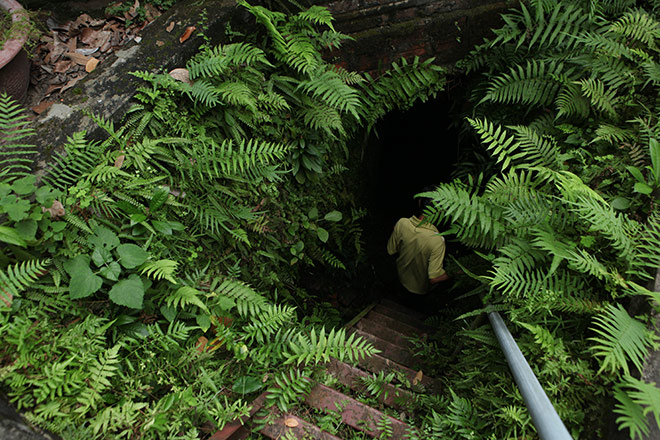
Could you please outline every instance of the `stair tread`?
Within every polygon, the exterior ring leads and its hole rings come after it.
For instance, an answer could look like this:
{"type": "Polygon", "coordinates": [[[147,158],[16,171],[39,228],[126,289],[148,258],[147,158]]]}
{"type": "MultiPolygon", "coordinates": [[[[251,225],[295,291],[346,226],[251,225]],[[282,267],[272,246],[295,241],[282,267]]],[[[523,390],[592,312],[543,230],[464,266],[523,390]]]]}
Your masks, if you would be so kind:
{"type": "Polygon", "coordinates": [[[402,347],[412,349],[413,345],[410,341],[410,336],[406,335],[380,323],[372,319],[364,318],[357,323],[356,322],[355,328],[364,332],[376,335],[382,339],[402,347]]]}
{"type": "Polygon", "coordinates": [[[413,353],[410,347],[405,347],[394,344],[383,339],[377,336],[358,329],[351,329],[349,333],[353,333],[369,341],[376,348],[381,351],[380,355],[384,357],[392,360],[400,364],[410,367],[415,364],[415,361],[413,353]]]}
{"type": "Polygon", "coordinates": [[[375,409],[339,392],[321,384],[317,384],[310,392],[305,401],[309,406],[329,412],[337,412],[339,406],[342,420],[345,424],[363,432],[372,437],[376,437],[381,435],[381,430],[378,429],[378,424],[383,418],[387,418],[389,425],[392,430],[392,434],[391,438],[402,439],[411,427],[405,423],[389,416],[375,409]]]}
{"type": "Polygon", "coordinates": [[[429,316],[427,315],[402,306],[396,305],[396,303],[383,304],[382,302],[374,306],[372,310],[398,320],[403,323],[418,327],[425,327],[423,321],[429,316]]]}
{"type": "Polygon", "coordinates": [[[383,314],[373,309],[366,315],[366,318],[377,322],[407,336],[417,336],[428,333],[430,329],[428,326],[424,326],[421,322],[417,325],[413,325],[402,322],[399,320],[383,314]]]}
{"type": "MultiPolygon", "coordinates": [[[[371,378],[371,374],[343,362],[333,359],[326,366],[327,372],[331,374],[344,385],[357,392],[366,392],[366,387],[360,378],[371,378]]],[[[399,409],[405,409],[406,405],[402,402],[410,402],[413,396],[410,392],[406,390],[388,383],[383,385],[383,392],[376,398],[382,403],[388,406],[399,409]]]]}
{"type": "Polygon", "coordinates": [[[291,433],[298,439],[308,439],[310,438],[324,440],[341,440],[340,438],[320,429],[319,427],[300,418],[294,415],[288,414],[281,414],[278,410],[274,409],[270,412],[275,413],[276,417],[272,422],[265,425],[260,431],[260,433],[271,439],[277,439],[284,438],[291,433]]]}
{"type": "MultiPolygon", "coordinates": [[[[380,371],[399,371],[413,384],[416,377],[418,376],[419,372],[413,369],[386,358],[378,354],[376,354],[369,357],[363,358],[357,364],[362,368],[370,372],[377,373],[380,371]]],[[[419,383],[428,389],[434,390],[438,390],[441,388],[439,383],[434,379],[422,373],[419,383]]]]}

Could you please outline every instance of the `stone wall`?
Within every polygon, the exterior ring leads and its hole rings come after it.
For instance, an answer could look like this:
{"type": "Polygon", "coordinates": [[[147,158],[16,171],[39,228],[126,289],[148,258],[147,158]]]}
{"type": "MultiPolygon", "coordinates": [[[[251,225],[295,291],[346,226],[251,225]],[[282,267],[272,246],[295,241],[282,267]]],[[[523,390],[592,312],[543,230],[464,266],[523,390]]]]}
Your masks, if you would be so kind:
{"type": "Polygon", "coordinates": [[[437,63],[447,65],[455,62],[491,33],[490,29],[501,26],[500,13],[517,3],[515,0],[340,0],[332,1],[322,0],[318,3],[327,6],[335,18],[336,29],[354,38],[353,42],[346,42],[340,50],[335,53],[334,62],[350,69],[374,74],[387,69],[391,63],[397,61],[402,57],[411,58],[418,55],[421,59],[435,57],[437,63]]]}

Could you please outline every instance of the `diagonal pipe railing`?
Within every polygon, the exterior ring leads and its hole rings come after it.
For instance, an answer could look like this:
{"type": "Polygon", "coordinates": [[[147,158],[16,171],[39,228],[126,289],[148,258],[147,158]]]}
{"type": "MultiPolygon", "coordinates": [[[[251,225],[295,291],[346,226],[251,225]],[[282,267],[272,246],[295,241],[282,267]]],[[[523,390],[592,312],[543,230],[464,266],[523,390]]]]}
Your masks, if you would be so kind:
{"type": "Polygon", "coordinates": [[[541,440],[573,440],[546,394],[498,312],[490,310],[488,317],[496,335],[498,341],[504,353],[515,381],[521,393],[532,418],[534,424],[541,440]]]}

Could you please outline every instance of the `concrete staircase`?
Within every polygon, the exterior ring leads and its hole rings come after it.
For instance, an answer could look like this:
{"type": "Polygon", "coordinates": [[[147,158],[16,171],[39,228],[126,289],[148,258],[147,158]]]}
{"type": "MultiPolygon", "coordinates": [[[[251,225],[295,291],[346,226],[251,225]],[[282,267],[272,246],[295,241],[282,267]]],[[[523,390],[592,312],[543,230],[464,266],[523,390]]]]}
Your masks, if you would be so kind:
{"type": "MultiPolygon", "coordinates": [[[[325,366],[327,373],[335,378],[338,385],[343,391],[318,383],[314,385],[302,404],[289,413],[282,413],[273,406],[264,410],[267,393],[263,393],[253,401],[250,416],[230,423],[212,436],[210,440],[232,440],[254,438],[257,432],[263,437],[273,439],[320,439],[333,440],[342,438],[324,431],[309,420],[305,420],[305,415],[315,412],[335,414],[347,428],[336,430],[340,432],[361,432],[372,438],[380,437],[384,430],[388,431],[391,439],[404,439],[408,433],[415,432],[415,427],[384,413],[382,409],[386,407],[397,409],[404,420],[407,404],[414,397],[406,386],[416,387],[421,386],[428,390],[437,390],[439,385],[435,380],[424,375],[419,368],[424,361],[415,357],[411,338],[425,338],[429,329],[422,324],[423,315],[389,300],[383,300],[368,307],[346,326],[348,331],[369,340],[381,353],[362,359],[354,366],[334,359],[325,366]],[[379,410],[356,399],[359,394],[365,394],[366,386],[362,379],[381,372],[388,374],[393,371],[398,372],[399,383],[392,383],[384,385],[378,397],[379,410]]],[[[347,440],[353,437],[344,436],[347,440]]]]}

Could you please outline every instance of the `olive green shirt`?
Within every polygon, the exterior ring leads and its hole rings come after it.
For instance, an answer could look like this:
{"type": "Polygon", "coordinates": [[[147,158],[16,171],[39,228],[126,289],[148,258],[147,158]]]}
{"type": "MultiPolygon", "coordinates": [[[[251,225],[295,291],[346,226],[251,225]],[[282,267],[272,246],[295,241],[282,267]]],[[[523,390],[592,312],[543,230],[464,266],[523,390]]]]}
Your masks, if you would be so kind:
{"type": "Polygon", "coordinates": [[[414,216],[410,218],[401,218],[396,224],[387,244],[387,250],[390,255],[399,254],[396,261],[399,279],[402,285],[412,293],[421,294],[427,293],[431,287],[430,280],[442,276],[445,272],[443,265],[445,253],[445,241],[434,225],[427,223],[420,225],[421,220],[414,216]]]}

